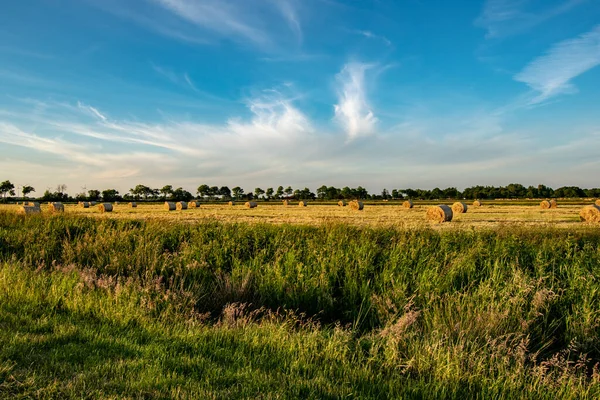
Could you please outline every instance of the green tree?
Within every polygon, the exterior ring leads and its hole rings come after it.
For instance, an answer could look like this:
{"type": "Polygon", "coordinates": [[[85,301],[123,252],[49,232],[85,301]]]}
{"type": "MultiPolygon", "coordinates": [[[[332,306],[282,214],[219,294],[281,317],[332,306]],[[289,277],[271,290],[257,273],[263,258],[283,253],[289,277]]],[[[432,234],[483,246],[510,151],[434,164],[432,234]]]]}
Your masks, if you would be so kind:
{"type": "Polygon", "coordinates": [[[88,190],[88,198],[92,201],[98,200],[100,198],[100,194],[101,194],[99,190],[91,189],[93,190],[88,190]]]}
{"type": "Polygon", "coordinates": [[[259,199],[261,195],[265,194],[265,191],[263,189],[256,187],[258,188],[255,188],[254,192],[256,199],[259,199]]]}
{"type": "Polygon", "coordinates": [[[239,200],[244,193],[244,191],[241,187],[237,186],[232,189],[232,191],[233,197],[237,200],[239,200]]]}
{"type": "Polygon", "coordinates": [[[35,188],[31,187],[33,186],[25,185],[22,189],[22,193],[24,197],[28,195],[29,193],[34,192],[35,192],[35,188]]]}
{"type": "Polygon", "coordinates": [[[292,186],[289,186],[284,190],[284,194],[288,197],[292,195],[293,191],[294,190],[290,187],[292,186]]]}
{"type": "Polygon", "coordinates": [[[115,189],[107,189],[103,191],[102,192],[102,197],[103,201],[110,202],[117,200],[118,200],[119,192],[115,189]]]}
{"type": "Polygon", "coordinates": [[[10,191],[14,189],[14,185],[8,180],[4,181],[5,182],[0,183],[0,193],[2,193],[4,199],[6,198],[6,194],[10,192],[10,191]]]}
{"type": "Polygon", "coordinates": [[[284,190],[283,186],[279,186],[277,189],[276,193],[275,195],[277,199],[281,199],[284,193],[284,190]]]}
{"type": "Polygon", "coordinates": [[[273,197],[274,191],[274,189],[272,188],[268,188],[266,191],[266,195],[269,200],[273,197]]]}
{"type": "Polygon", "coordinates": [[[219,195],[221,195],[224,199],[228,199],[231,198],[231,190],[226,186],[224,186],[219,189],[219,195]]]}
{"type": "Polygon", "coordinates": [[[197,189],[197,194],[198,194],[202,197],[209,196],[210,194],[210,188],[208,185],[204,184],[202,185],[200,185],[197,189]]]}
{"type": "Polygon", "coordinates": [[[172,185],[166,185],[162,188],[161,187],[160,192],[163,196],[163,199],[165,199],[173,193],[173,189],[172,185]]]}

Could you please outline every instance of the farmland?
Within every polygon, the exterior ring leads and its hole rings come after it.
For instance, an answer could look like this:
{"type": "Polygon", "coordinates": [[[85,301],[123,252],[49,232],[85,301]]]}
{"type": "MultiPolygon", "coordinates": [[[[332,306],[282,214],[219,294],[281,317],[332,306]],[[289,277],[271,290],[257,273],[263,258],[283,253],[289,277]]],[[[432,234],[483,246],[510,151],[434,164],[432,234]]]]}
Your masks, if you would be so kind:
{"type": "Polygon", "coordinates": [[[210,204],[183,211],[165,211],[161,205],[116,206],[110,214],[66,204],[65,213],[36,215],[18,216],[10,204],[0,208],[0,397],[53,398],[345,398],[597,398],[600,394],[600,230],[598,225],[580,223],[578,213],[585,202],[559,203],[558,209],[540,210],[538,202],[491,202],[456,216],[451,223],[431,224],[425,220],[426,201],[406,210],[398,204],[366,204],[363,212],[319,203],[302,207],[260,203],[256,209],[210,204]]]}

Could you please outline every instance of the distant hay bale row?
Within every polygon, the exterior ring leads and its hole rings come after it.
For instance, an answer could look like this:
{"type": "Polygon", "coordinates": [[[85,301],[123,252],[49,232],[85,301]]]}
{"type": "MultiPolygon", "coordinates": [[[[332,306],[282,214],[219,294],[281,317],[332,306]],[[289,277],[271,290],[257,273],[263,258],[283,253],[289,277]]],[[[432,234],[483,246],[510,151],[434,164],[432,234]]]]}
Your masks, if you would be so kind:
{"type": "Polygon", "coordinates": [[[339,202],[338,200],[338,206],[343,207],[347,206],[346,205],[346,202],[344,200],[340,200],[339,202]]]}
{"type": "Polygon", "coordinates": [[[64,212],[64,206],[62,203],[58,202],[51,202],[47,205],[49,205],[49,211],[52,212],[64,212]]]}
{"type": "Polygon", "coordinates": [[[78,207],[83,208],[88,208],[90,207],[90,203],[88,202],[78,202],[78,207]]]}
{"type": "Polygon", "coordinates": [[[246,202],[245,205],[246,208],[256,208],[258,204],[257,203],[253,201],[248,201],[250,202],[246,202]]]}
{"type": "Polygon", "coordinates": [[[137,203],[135,202],[130,202],[129,205],[131,208],[137,208],[137,203]]]}
{"type": "Polygon", "coordinates": [[[481,202],[479,200],[475,200],[472,205],[474,206],[472,207],[479,207],[481,206],[481,202]]]}
{"type": "Polygon", "coordinates": [[[453,217],[453,210],[448,206],[443,204],[441,205],[435,206],[428,208],[426,215],[427,219],[433,222],[443,223],[452,221],[453,217]]]}
{"type": "Polygon", "coordinates": [[[468,207],[466,203],[460,202],[455,202],[452,206],[452,210],[453,214],[457,214],[466,213],[468,209],[468,207]]]}
{"type": "Polygon", "coordinates": [[[228,204],[230,206],[234,206],[235,204],[235,202],[231,201],[229,201],[228,204]]]}
{"type": "Polygon", "coordinates": [[[307,206],[307,202],[306,201],[302,201],[302,199],[299,203],[299,207],[305,207],[307,206]]]}
{"type": "Polygon", "coordinates": [[[596,205],[588,205],[590,206],[585,206],[580,212],[580,217],[581,221],[593,223],[600,223],[600,206],[596,205]]]}
{"type": "Polygon", "coordinates": [[[552,199],[553,200],[545,200],[540,203],[541,210],[542,209],[544,209],[557,208],[557,204],[556,200],[552,199]]]}
{"type": "Polygon", "coordinates": [[[18,207],[17,212],[18,214],[27,215],[34,214],[38,214],[42,211],[41,210],[39,206],[38,207],[31,205],[23,205],[18,207]]]}
{"type": "Polygon", "coordinates": [[[176,203],[176,210],[180,211],[183,210],[187,210],[188,208],[188,203],[183,201],[181,201],[176,203]]]}
{"type": "Polygon", "coordinates": [[[112,212],[113,210],[113,205],[110,203],[103,203],[98,205],[98,208],[101,213],[108,212],[112,212]]]}
{"type": "Polygon", "coordinates": [[[359,211],[364,209],[364,204],[360,201],[356,200],[349,202],[349,207],[353,210],[355,210],[359,211]]]}
{"type": "Polygon", "coordinates": [[[408,209],[412,209],[414,206],[413,202],[410,200],[406,200],[408,201],[404,201],[402,205],[403,207],[408,209]]]}
{"type": "Polygon", "coordinates": [[[191,208],[199,208],[200,206],[200,202],[198,201],[192,201],[188,203],[188,207],[191,208]]]}

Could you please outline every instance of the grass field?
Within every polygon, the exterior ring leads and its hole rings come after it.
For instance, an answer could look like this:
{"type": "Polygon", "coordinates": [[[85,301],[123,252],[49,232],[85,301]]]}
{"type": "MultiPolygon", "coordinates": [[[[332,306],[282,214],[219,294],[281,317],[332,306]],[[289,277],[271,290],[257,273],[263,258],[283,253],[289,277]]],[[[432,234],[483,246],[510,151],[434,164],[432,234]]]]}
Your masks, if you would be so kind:
{"type": "Polygon", "coordinates": [[[7,205],[0,210],[0,398],[527,398],[536,399],[600,397],[600,228],[578,222],[579,205],[566,205],[554,210],[540,210],[537,206],[493,204],[458,216],[451,224],[430,224],[424,220],[424,205],[408,211],[394,205],[365,207],[363,213],[330,206],[289,207],[260,205],[256,210],[210,205],[194,210],[167,213],[159,206],[141,206],[133,210],[120,205],[110,215],[68,206],[64,215],[17,216],[7,205]]]}

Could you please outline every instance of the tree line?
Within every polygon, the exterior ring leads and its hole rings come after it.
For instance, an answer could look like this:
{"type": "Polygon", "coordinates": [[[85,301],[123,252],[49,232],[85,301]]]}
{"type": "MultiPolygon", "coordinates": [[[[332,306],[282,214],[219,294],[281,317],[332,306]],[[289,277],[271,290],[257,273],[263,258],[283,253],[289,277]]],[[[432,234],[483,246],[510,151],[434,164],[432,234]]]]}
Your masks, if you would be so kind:
{"type": "MultiPolygon", "coordinates": [[[[584,189],[574,186],[567,186],[554,189],[544,185],[526,187],[520,184],[512,183],[506,186],[472,186],[460,191],[454,187],[445,188],[423,189],[383,189],[381,193],[371,194],[363,187],[352,188],[348,187],[339,188],[323,185],[313,192],[308,188],[294,190],[291,186],[263,189],[258,187],[249,192],[238,186],[231,189],[227,186],[210,186],[206,184],[199,185],[194,195],[181,187],[174,188],[171,184],[160,188],[152,188],[140,183],[122,195],[117,189],[106,189],[102,190],[92,189],[79,193],[72,197],[67,193],[67,186],[63,184],[57,185],[54,191],[46,190],[38,200],[43,201],[133,201],[158,201],[162,200],[187,201],[198,199],[209,201],[230,200],[254,200],[258,199],[267,201],[276,200],[333,200],[352,199],[375,200],[401,200],[405,199],[420,200],[455,199],[515,199],[538,198],[600,198],[600,188],[584,189]]],[[[14,184],[7,180],[0,184],[0,193],[4,201],[18,198],[14,184]]],[[[18,187],[23,199],[36,190],[31,186],[18,187]]]]}

